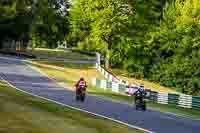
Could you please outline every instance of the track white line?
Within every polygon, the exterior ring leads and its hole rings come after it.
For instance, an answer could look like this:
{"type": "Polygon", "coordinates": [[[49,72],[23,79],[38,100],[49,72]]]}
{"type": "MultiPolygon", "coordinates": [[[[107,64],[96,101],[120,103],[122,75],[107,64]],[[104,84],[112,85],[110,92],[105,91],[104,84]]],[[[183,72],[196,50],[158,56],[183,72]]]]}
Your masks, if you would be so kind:
{"type": "Polygon", "coordinates": [[[5,81],[2,77],[0,74],[0,80],[5,81]]]}
{"type": "Polygon", "coordinates": [[[1,59],[5,59],[13,61],[20,61],[20,59],[16,58],[14,59],[10,57],[6,56],[8,57],[4,56],[4,58],[1,54],[0,57],[1,59]]]}
{"type": "MultiPolygon", "coordinates": [[[[115,119],[108,117],[102,115],[87,111],[87,110],[82,109],[78,108],[65,104],[49,99],[35,94],[22,90],[13,85],[9,82],[6,80],[0,75],[1,79],[7,83],[12,87],[16,89],[17,90],[29,95],[42,99],[46,100],[50,102],[56,103],[56,104],[70,108],[76,110],[86,113],[99,117],[107,119],[118,123],[121,124],[125,125],[131,128],[133,128],[149,133],[155,133],[155,132],[148,130],[145,129],[140,127],[129,124],[115,119]]],[[[22,61],[23,63],[27,65],[27,67],[29,67],[31,66],[27,64],[22,61]]]]}

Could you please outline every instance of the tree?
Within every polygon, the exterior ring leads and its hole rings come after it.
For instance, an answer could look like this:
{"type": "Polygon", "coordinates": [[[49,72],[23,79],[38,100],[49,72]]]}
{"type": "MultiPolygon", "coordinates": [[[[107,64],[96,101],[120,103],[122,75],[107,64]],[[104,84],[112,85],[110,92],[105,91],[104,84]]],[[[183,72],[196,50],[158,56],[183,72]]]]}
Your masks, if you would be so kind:
{"type": "MultiPolygon", "coordinates": [[[[0,40],[2,40],[4,38],[8,36],[12,38],[16,38],[16,29],[13,21],[15,20],[16,16],[16,1],[10,0],[4,0],[0,1],[0,40]]],[[[1,48],[1,44],[0,46],[1,48]]]]}
{"type": "Polygon", "coordinates": [[[24,47],[26,47],[29,40],[30,27],[32,19],[32,11],[31,13],[32,7],[32,0],[4,0],[0,2],[1,17],[0,20],[1,24],[0,28],[2,35],[1,37],[3,38],[8,37],[14,40],[18,41],[22,41],[24,45],[24,47]]]}
{"type": "Polygon", "coordinates": [[[95,51],[99,51],[107,57],[106,64],[110,64],[114,67],[127,70],[129,75],[138,78],[144,78],[149,80],[158,81],[163,85],[178,88],[176,89],[188,94],[192,94],[200,91],[200,80],[198,68],[199,63],[198,58],[199,58],[200,32],[199,24],[200,24],[200,0],[141,0],[109,0],[111,1],[103,0],[77,0],[74,4],[70,13],[71,35],[69,39],[82,50],[95,51]]]}
{"type": "Polygon", "coordinates": [[[35,39],[39,39],[39,46],[42,46],[43,44],[48,47],[52,48],[56,48],[57,46],[57,42],[59,41],[63,41],[65,37],[68,33],[68,12],[69,4],[67,1],[59,0],[50,0],[52,1],[46,0],[42,0],[37,2],[37,8],[35,14],[37,15],[35,18],[33,26],[33,35],[35,39]]]}
{"type": "Polygon", "coordinates": [[[127,6],[127,5],[129,1],[123,0],[113,0],[109,1],[105,0],[100,1],[96,0],[90,1],[92,0],[86,1],[88,0],[77,0],[71,10],[71,15],[72,34],[74,34],[78,35],[81,43],[78,43],[88,47],[88,49],[92,49],[96,51],[100,51],[102,53],[106,56],[107,67],[109,66],[109,62],[112,51],[113,47],[114,49],[113,41],[119,36],[122,31],[126,26],[125,26],[128,22],[128,14],[130,14],[129,6],[127,6]],[[88,44],[89,42],[93,44],[88,44]]]}

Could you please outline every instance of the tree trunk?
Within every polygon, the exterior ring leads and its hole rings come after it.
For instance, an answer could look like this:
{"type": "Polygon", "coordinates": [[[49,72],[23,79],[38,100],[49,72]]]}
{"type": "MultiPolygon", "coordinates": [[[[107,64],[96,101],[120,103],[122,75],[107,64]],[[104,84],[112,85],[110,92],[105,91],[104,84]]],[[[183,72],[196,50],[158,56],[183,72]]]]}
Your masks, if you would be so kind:
{"type": "Polygon", "coordinates": [[[110,61],[109,63],[110,59],[110,51],[112,47],[112,34],[110,33],[108,33],[103,36],[103,40],[107,43],[106,49],[105,52],[106,50],[105,59],[105,68],[107,68],[107,70],[110,66],[110,61]]]}
{"type": "Polygon", "coordinates": [[[107,48],[105,58],[105,68],[108,69],[110,65],[109,59],[110,60],[109,50],[107,48]]]}

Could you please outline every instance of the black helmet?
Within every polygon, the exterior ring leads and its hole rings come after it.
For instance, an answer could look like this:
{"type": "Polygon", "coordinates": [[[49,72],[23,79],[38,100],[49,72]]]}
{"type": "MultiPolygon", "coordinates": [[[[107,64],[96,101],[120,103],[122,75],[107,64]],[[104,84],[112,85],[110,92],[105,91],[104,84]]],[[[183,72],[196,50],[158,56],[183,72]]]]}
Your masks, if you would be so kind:
{"type": "Polygon", "coordinates": [[[82,77],[79,79],[82,81],[85,79],[82,77]]]}

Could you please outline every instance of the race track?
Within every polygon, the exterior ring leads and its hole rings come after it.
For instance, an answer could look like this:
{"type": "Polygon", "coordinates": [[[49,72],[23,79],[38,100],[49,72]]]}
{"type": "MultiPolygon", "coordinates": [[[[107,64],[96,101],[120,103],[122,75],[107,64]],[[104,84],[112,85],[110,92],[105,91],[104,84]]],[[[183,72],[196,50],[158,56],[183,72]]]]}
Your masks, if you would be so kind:
{"type": "Polygon", "coordinates": [[[139,111],[135,111],[133,107],[125,104],[116,103],[114,102],[93,96],[87,96],[85,103],[81,104],[81,103],[75,101],[74,97],[76,97],[74,93],[63,88],[57,85],[51,80],[38,72],[34,70],[25,64],[24,64],[22,60],[17,58],[0,56],[0,79],[2,78],[6,80],[11,84],[16,87],[27,92],[43,97],[56,101],[60,103],[68,105],[85,110],[91,112],[108,117],[136,126],[158,133],[200,133],[200,121],[196,120],[192,120],[188,118],[177,117],[177,116],[150,110],[143,112],[139,111]]]}

